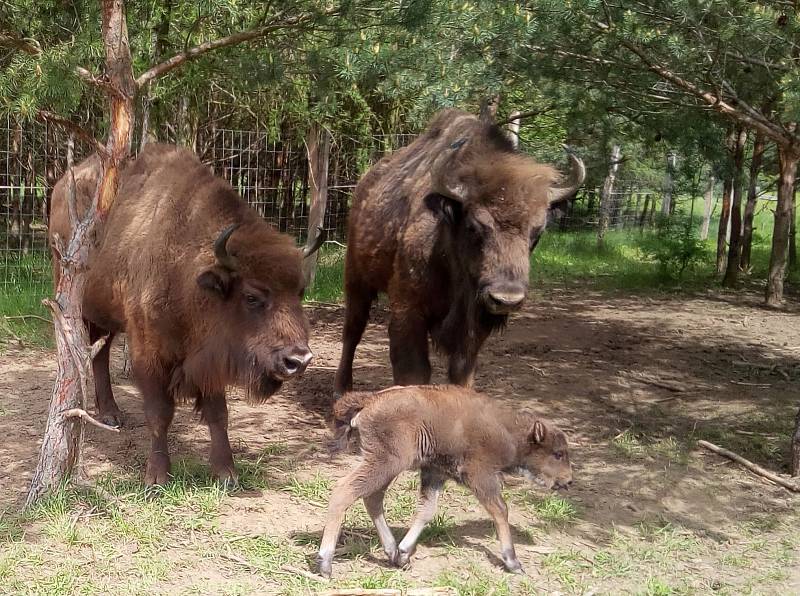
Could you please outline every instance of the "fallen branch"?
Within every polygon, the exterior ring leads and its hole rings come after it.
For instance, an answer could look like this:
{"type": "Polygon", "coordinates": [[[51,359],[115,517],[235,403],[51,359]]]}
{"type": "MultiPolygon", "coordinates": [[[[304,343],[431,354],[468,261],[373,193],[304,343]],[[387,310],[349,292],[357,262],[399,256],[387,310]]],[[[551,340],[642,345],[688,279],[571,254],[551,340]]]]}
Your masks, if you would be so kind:
{"type": "Polygon", "coordinates": [[[49,324],[53,324],[53,321],[45,317],[40,316],[36,315],[17,315],[13,316],[4,316],[4,320],[19,320],[34,319],[42,321],[49,324]]]}
{"type": "Polygon", "coordinates": [[[669,390],[675,392],[686,392],[688,389],[683,385],[639,374],[633,373],[626,376],[631,379],[646,384],[669,390]]]}
{"type": "Polygon", "coordinates": [[[754,473],[767,479],[793,492],[800,492],[800,486],[781,477],[776,474],[765,469],[735,453],[704,440],[699,440],[698,445],[740,464],[754,473]]]}
{"type": "Polygon", "coordinates": [[[80,418],[89,423],[99,428],[118,433],[120,432],[119,428],[104,424],[94,418],[84,410],[80,408],[74,408],[65,411],[63,414],[63,418],[80,418]]]}

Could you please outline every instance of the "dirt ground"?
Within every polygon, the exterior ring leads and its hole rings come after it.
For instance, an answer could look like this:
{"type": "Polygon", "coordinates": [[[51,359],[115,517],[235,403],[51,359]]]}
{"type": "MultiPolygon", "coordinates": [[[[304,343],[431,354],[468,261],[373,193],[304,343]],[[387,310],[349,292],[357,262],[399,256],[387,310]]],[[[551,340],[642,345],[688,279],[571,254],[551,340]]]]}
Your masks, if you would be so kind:
{"type": "MultiPolygon", "coordinates": [[[[386,587],[453,585],[462,594],[573,593],[618,594],[727,593],[800,594],[798,497],[695,445],[700,437],[725,446],[771,469],[787,472],[789,437],[800,400],[800,308],[772,312],[760,307],[758,295],[629,296],[564,289],[540,291],[502,334],[490,339],[482,354],[476,387],[501,400],[545,413],[569,432],[576,485],[556,497],[514,479],[507,492],[518,550],[527,578],[511,577],[500,569],[492,523],[466,491],[450,485],[434,527],[424,538],[410,569],[398,572],[388,568],[363,510],[350,515],[341,555],[334,560],[335,585],[386,587]]],[[[303,575],[320,537],[329,487],[355,460],[354,455],[331,459],[324,450],[331,387],[340,349],[342,308],[322,305],[309,308],[316,358],[303,379],[288,385],[266,405],[251,407],[235,394],[230,398],[232,440],[246,490],[221,495],[206,509],[197,492],[182,505],[162,505],[171,515],[155,524],[156,536],[121,529],[125,512],[140,517],[150,511],[152,501],[124,500],[137,491],[147,444],[142,408],[135,389],[117,373],[116,396],[128,420],[120,435],[89,428],[84,462],[91,479],[106,478],[116,514],[78,496],[62,511],[51,508],[42,515],[0,527],[0,590],[52,593],[83,592],[212,593],[305,593],[326,588],[303,575]],[[59,584],[51,577],[64,558],[84,562],[59,584]],[[59,527],[59,515],[66,516],[67,531],[59,527]],[[137,553],[149,553],[148,567],[137,553]]],[[[36,462],[55,366],[52,353],[10,347],[0,358],[0,510],[13,520],[36,462]]],[[[172,461],[186,461],[183,478],[203,489],[208,433],[187,405],[178,410],[171,434],[172,461]]],[[[355,381],[358,388],[377,389],[391,385],[385,312],[378,306],[356,357],[355,381]]],[[[388,498],[389,521],[399,537],[414,511],[414,479],[402,476],[388,498]]],[[[434,381],[444,380],[440,364],[434,381]]]]}

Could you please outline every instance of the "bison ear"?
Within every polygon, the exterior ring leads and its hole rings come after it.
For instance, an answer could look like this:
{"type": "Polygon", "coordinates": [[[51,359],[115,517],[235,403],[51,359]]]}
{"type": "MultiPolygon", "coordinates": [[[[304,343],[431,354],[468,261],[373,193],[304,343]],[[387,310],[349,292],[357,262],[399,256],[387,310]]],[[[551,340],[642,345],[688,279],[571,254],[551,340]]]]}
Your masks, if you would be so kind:
{"type": "Polygon", "coordinates": [[[545,424],[541,420],[536,420],[530,429],[528,439],[531,444],[540,444],[544,442],[547,436],[547,429],[545,424]]]}
{"type": "Polygon", "coordinates": [[[201,288],[218,293],[223,298],[227,297],[230,291],[232,276],[231,272],[221,267],[213,267],[202,272],[197,278],[197,283],[201,288]]]}
{"type": "Polygon", "coordinates": [[[460,219],[462,210],[462,205],[459,201],[437,193],[433,193],[425,196],[425,205],[438,217],[443,219],[450,224],[454,224],[460,219]]]}

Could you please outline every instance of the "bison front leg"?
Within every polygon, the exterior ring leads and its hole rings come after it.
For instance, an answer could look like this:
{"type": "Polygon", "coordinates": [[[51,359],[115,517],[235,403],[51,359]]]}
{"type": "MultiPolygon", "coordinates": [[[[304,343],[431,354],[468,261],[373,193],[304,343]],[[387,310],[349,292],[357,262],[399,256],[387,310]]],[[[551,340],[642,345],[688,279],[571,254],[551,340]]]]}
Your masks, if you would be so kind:
{"type": "Polygon", "coordinates": [[[151,448],[146,467],[145,482],[146,486],[163,485],[167,483],[171,467],[167,436],[174,414],[175,405],[173,397],[168,393],[166,380],[157,376],[140,372],[134,360],[133,368],[139,387],[143,395],[145,417],[150,431],[151,441],[151,448]]]}
{"type": "Polygon", "coordinates": [[[450,355],[448,366],[448,378],[450,383],[467,387],[472,387],[474,382],[474,377],[477,365],[477,359],[479,351],[489,334],[479,330],[476,337],[466,346],[454,353],[450,355]]]}
{"type": "Polygon", "coordinates": [[[334,397],[338,398],[346,392],[352,390],[353,362],[357,346],[361,340],[368,321],[370,308],[374,297],[374,292],[346,278],[345,289],[346,298],[345,321],[343,330],[342,351],[340,362],[334,379],[334,397]]]}
{"type": "Polygon", "coordinates": [[[210,462],[213,474],[226,486],[235,486],[238,482],[238,476],[235,470],[228,432],[228,412],[225,394],[201,397],[200,408],[203,421],[208,425],[211,439],[210,456],[210,462]]]}
{"type": "Polygon", "coordinates": [[[420,385],[429,384],[431,377],[431,367],[429,357],[428,332],[427,324],[421,315],[404,310],[400,312],[393,312],[389,326],[390,348],[390,358],[392,363],[394,383],[398,385],[420,385]]]}
{"type": "Polygon", "coordinates": [[[508,511],[507,506],[502,496],[502,487],[496,475],[485,476],[476,474],[468,476],[468,484],[477,498],[492,518],[501,547],[501,558],[506,569],[510,572],[518,574],[525,574],[517,557],[512,537],[511,527],[508,520],[508,511]]]}

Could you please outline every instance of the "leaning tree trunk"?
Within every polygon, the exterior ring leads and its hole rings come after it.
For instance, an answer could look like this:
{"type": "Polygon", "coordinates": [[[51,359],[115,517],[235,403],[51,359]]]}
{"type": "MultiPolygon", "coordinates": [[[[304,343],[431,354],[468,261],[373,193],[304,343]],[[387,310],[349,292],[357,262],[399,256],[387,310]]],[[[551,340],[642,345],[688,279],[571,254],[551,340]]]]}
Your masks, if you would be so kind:
{"type": "Polygon", "coordinates": [[[766,144],[763,133],[757,133],[755,139],[749,173],[748,193],[744,213],[742,243],[740,266],[741,270],[748,271],[751,265],[751,256],[754,216],[757,202],[757,185],[762,163],[766,144]]]}
{"type": "Polygon", "coordinates": [[[621,159],[621,147],[615,144],[612,148],[611,159],[608,172],[601,192],[600,209],[600,215],[597,236],[597,241],[598,247],[604,246],[604,239],[609,226],[611,213],[613,208],[613,197],[614,187],[621,159]]]}
{"type": "Polygon", "coordinates": [[[788,262],[790,270],[794,270],[797,265],[796,227],[797,207],[797,180],[795,182],[794,196],[792,202],[791,222],[790,226],[789,249],[789,253],[788,262]]]}
{"type": "Polygon", "coordinates": [[[742,224],[741,200],[742,196],[744,155],[747,138],[747,132],[743,128],[738,131],[734,150],[733,163],[734,168],[733,193],[731,204],[729,250],[726,271],[722,282],[724,287],[733,287],[737,285],[740,267],[742,224]]]}
{"type": "Polygon", "coordinates": [[[788,257],[789,239],[791,224],[792,205],[794,194],[794,187],[800,151],[793,147],[778,146],[780,170],[779,175],[777,199],[768,276],[765,296],[766,304],[770,306],[779,306],[783,301],[784,282],[788,257]]]}
{"type": "MultiPolygon", "coordinates": [[[[311,126],[307,143],[310,184],[310,207],[308,219],[308,233],[306,247],[312,247],[319,233],[323,233],[324,219],[328,195],[328,176],[331,134],[324,128],[316,124],[311,126]]],[[[304,259],[303,268],[304,276],[307,287],[312,287],[316,273],[318,252],[314,251],[304,259]]]]}
{"type": "Polygon", "coordinates": [[[726,258],[727,238],[730,214],[731,200],[732,183],[730,178],[726,177],[723,183],[723,190],[721,200],[721,208],[718,231],[716,261],[716,269],[719,274],[725,270],[726,258]]]}
{"type": "Polygon", "coordinates": [[[79,222],[77,213],[74,182],[71,167],[68,196],[72,233],[71,239],[61,239],[56,248],[60,255],[60,277],[54,301],[47,301],[53,313],[58,363],[57,376],[51,399],[45,433],[38,462],[26,500],[29,505],[71,475],[80,459],[80,449],[83,436],[81,418],[86,416],[85,407],[91,358],[102,345],[102,340],[95,346],[89,347],[81,310],[89,245],[98,225],[101,224],[116,196],[120,164],[129,156],[132,140],[134,84],[123,0],[102,0],[102,34],[106,55],[106,74],[113,90],[111,94],[111,112],[109,136],[102,162],[102,169],[91,207],[79,222]]]}
{"type": "Polygon", "coordinates": [[[713,206],[713,198],[715,182],[715,177],[713,173],[709,173],[708,183],[704,195],[704,208],[703,217],[700,235],[700,240],[706,241],[708,238],[710,222],[713,206]]]}

